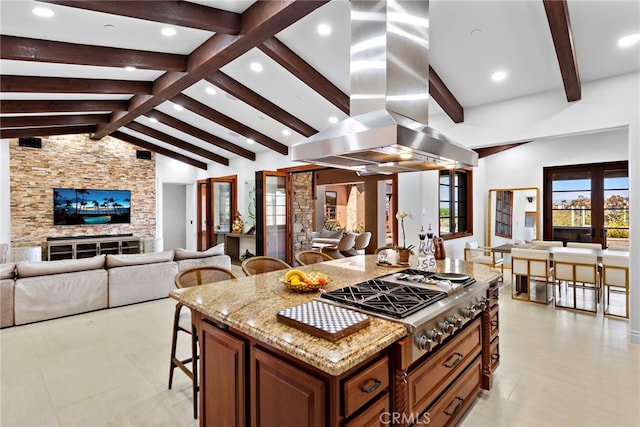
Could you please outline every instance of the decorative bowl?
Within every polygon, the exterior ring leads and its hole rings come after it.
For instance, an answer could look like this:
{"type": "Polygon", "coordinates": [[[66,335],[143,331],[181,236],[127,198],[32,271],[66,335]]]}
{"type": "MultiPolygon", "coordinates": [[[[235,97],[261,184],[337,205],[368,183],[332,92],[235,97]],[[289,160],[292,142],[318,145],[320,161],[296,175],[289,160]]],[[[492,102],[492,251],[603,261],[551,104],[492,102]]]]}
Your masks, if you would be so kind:
{"type": "Polygon", "coordinates": [[[295,292],[314,292],[324,287],[330,280],[328,276],[321,272],[314,271],[310,272],[305,272],[303,277],[299,276],[295,276],[289,280],[285,280],[284,276],[281,280],[288,289],[295,292]]]}

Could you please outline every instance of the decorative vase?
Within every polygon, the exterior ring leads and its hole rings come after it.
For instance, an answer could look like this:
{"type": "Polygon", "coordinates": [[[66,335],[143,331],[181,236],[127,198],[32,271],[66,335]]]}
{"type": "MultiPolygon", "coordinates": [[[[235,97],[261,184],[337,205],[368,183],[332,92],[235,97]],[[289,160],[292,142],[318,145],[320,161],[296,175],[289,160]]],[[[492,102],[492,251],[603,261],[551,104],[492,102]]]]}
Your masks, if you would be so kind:
{"type": "Polygon", "coordinates": [[[407,249],[400,248],[398,252],[398,262],[407,264],[409,262],[409,258],[411,253],[411,251],[407,249]]]}

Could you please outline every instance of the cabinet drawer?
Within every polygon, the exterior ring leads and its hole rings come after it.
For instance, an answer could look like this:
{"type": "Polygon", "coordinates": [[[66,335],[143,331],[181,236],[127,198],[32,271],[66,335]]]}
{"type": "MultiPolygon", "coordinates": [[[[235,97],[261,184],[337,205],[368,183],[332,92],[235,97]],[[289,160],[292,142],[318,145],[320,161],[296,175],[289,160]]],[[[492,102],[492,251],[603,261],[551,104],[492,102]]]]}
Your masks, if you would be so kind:
{"type": "Polygon", "coordinates": [[[428,409],[429,425],[436,426],[443,426],[455,423],[459,416],[465,412],[469,404],[473,402],[480,385],[482,365],[480,358],[477,358],[464,372],[456,382],[428,409]]]}
{"type": "Polygon", "coordinates": [[[464,369],[481,351],[481,319],[478,318],[468,326],[443,347],[432,355],[429,359],[408,375],[408,409],[414,413],[422,412],[464,369]]]}
{"type": "Polygon", "coordinates": [[[499,345],[499,337],[497,337],[491,342],[490,349],[490,362],[491,372],[493,373],[499,365],[500,356],[499,345]]]}
{"type": "Polygon", "coordinates": [[[498,306],[494,306],[490,311],[490,320],[489,318],[490,326],[490,341],[492,341],[498,336],[499,332],[499,313],[498,306]]]}
{"type": "Polygon", "coordinates": [[[389,426],[391,423],[391,417],[389,401],[389,393],[385,393],[373,403],[363,412],[347,422],[344,426],[347,427],[376,427],[389,426]]]}
{"type": "Polygon", "coordinates": [[[389,373],[388,358],[385,357],[367,367],[343,383],[342,389],[342,393],[344,405],[344,414],[347,418],[358,409],[377,395],[382,391],[387,389],[389,384],[389,373]]]}

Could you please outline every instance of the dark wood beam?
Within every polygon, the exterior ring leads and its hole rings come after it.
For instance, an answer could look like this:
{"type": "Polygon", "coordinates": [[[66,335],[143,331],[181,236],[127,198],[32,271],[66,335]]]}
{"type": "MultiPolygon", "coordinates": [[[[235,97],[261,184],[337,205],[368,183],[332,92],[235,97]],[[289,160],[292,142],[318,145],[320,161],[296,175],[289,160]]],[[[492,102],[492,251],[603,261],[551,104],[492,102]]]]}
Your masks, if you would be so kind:
{"type": "Polygon", "coordinates": [[[137,117],[153,109],[167,99],[171,99],[187,88],[199,81],[211,75],[220,68],[237,58],[268,38],[273,36],[319,7],[327,1],[299,0],[295,1],[258,1],[248,8],[243,14],[241,36],[235,36],[220,34],[216,34],[193,51],[189,56],[187,73],[167,72],[153,83],[153,96],[141,98],[136,96],[130,100],[130,106],[126,114],[120,116],[105,126],[99,126],[93,138],[99,139],[132,121],[137,117]]]}
{"type": "Polygon", "coordinates": [[[274,37],[271,37],[258,46],[259,49],[319,94],[325,98],[343,112],[349,114],[350,103],[349,96],[344,93],[338,88],[285,45],[274,37]]]}
{"type": "Polygon", "coordinates": [[[87,134],[95,132],[95,125],[83,125],[81,126],[68,126],[54,127],[30,128],[0,129],[0,138],[15,138],[26,137],[45,136],[76,134],[87,134]]]}
{"type": "Polygon", "coordinates": [[[19,76],[15,75],[2,75],[0,78],[0,92],[55,93],[93,93],[116,94],[146,94],[151,93],[152,87],[151,82],[101,79],[67,78],[53,77],[19,76]]]}
{"type": "Polygon", "coordinates": [[[1,35],[0,40],[0,59],[53,63],[113,67],[123,68],[127,66],[132,66],[142,69],[177,71],[185,71],[187,64],[187,56],[182,55],[126,49],[78,44],[1,35]]]}
{"type": "Polygon", "coordinates": [[[148,127],[136,122],[130,122],[126,127],[130,129],[161,141],[176,147],[224,165],[228,167],[229,160],[226,158],[211,152],[195,145],[186,142],[180,139],[148,127]]]}
{"type": "Polygon", "coordinates": [[[111,137],[130,143],[137,146],[166,156],[204,170],[208,169],[207,164],[189,157],[172,151],[143,140],[134,136],[127,134],[121,131],[116,131],[112,133],[111,137]]]}
{"type": "Polygon", "coordinates": [[[261,133],[203,104],[198,101],[183,94],[178,94],[171,101],[197,114],[217,123],[226,128],[235,132],[260,144],[284,155],[288,155],[288,146],[276,141],[261,133]]]}
{"type": "Polygon", "coordinates": [[[487,147],[477,148],[473,149],[473,151],[477,152],[480,158],[488,157],[489,156],[525,144],[532,141],[527,141],[523,142],[515,143],[487,147]]]}
{"type": "Polygon", "coordinates": [[[429,93],[438,104],[454,123],[460,123],[464,121],[464,109],[444,83],[433,68],[429,65],[429,93]]]}
{"type": "Polygon", "coordinates": [[[184,1],[118,1],[44,0],[39,1],[88,10],[152,21],[226,34],[238,34],[241,29],[241,14],[227,11],[184,1]]]}
{"type": "Polygon", "coordinates": [[[109,121],[110,115],[106,114],[87,114],[83,115],[58,115],[36,116],[12,116],[0,118],[0,125],[2,129],[11,128],[31,128],[56,126],[95,125],[99,123],[105,123],[109,121]]]}
{"type": "Polygon", "coordinates": [[[124,111],[128,105],[128,101],[108,100],[0,100],[0,112],[5,114],[12,113],[75,112],[124,111]]]}
{"type": "Polygon", "coordinates": [[[275,104],[218,70],[217,72],[206,78],[206,80],[223,90],[281,123],[304,136],[308,137],[318,132],[318,131],[275,104]]]}
{"type": "Polygon", "coordinates": [[[568,102],[576,101],[581,99],[581,85],[576,57],[568,8],[566,0],[543,0],[543,2],[553,41],[564,85],[566,96],[568,102]]]}
{"type": "Polygon", "coordinates": [[[255,161],[255,153],[202,130],[183,122],[178,119],[157,110],[153,110],[145,114],[148,117],[153,118],[164,124],[182,132],[193,136],[211,144],[217,147],[228,151],[250,160],[255,161]]]}

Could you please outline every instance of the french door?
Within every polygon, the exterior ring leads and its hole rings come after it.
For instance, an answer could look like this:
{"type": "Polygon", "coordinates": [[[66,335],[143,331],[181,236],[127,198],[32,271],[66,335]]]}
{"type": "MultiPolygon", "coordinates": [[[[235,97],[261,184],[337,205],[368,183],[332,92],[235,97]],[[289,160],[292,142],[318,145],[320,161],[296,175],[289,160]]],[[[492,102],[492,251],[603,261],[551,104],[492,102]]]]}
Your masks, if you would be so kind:
{"type": "Polygon", "coordinates": [[[220,243],[224,243],[225,235],[231,232],[231,226],[236,217],[237,207],[237,178],[235,175],[215,178],[210,178],[198,181],[197,214],[198,225],[197,230],[198,237],[197,242],[197,250],[205,250],[220,243]]]}
{"type": "Polygon", "coordinates": [[[628,161],[618,162],[544,168],[544,240],[556,240],[601,243],[604,248],[611,246],[629,246],[629,194],[628,161]]]}
{"type": "Polygon", "coordinates": [[[292,265],[293,260],[291,251],[292,243],[290,224],[291,215],[290,211],[291,181],[288,173],[272,171],[256,171],[256,251],[257,255],[269,256],[281,259],[292,265]]]}

